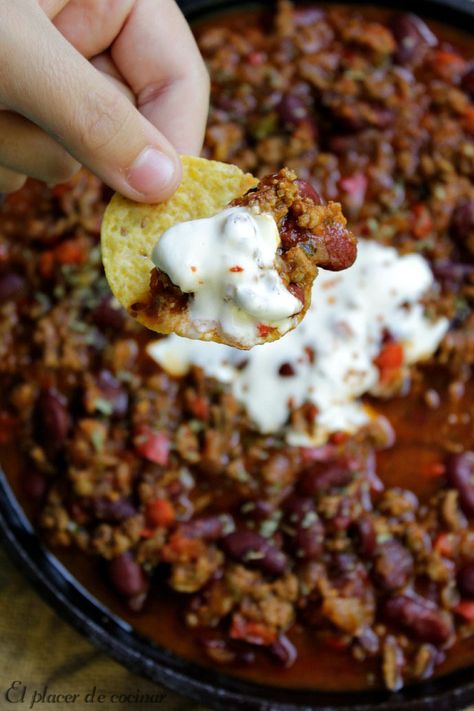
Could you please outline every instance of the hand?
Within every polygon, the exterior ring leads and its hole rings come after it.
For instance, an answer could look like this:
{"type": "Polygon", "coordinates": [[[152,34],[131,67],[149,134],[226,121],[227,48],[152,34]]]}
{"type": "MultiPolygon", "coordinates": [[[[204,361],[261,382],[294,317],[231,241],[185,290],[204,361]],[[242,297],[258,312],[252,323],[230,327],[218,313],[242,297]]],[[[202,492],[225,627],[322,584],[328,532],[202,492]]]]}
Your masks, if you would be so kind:
{"type": "Polygon", "coordinates": [[[198,153],[201,147],[208,107],[209,83],[207,72],[187,23],[173,0],[0,0],[0,192],[11,192],[20,188],[28,176],[53,184],[69,179],[83,164],[116,190],[136,201],[160,201],[170,196],[179,184],[181,169],[177,153],[198,153]]]}

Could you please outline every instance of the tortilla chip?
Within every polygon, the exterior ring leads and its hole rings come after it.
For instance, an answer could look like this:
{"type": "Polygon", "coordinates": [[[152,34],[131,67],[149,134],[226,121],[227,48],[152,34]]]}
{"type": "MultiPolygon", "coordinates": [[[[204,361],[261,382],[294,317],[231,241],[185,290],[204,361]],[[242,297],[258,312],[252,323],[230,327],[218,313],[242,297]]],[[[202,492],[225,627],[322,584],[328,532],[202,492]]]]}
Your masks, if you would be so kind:
{"type": "Polygon", "coordinates": [[[210,340],[222,340],[222,335],[214,331],[196,334],[186,312],[177,313],[162,307],[158,313],[147,314],[145,310],[140,311],[131,308],[134,304],[148,303],[150,298],[150,275],[154,267],[150,257],[154,246],[162,234],[176,223],[212,216],[222,210],[234,199],[240,196],[259,182],[253,175],[243,173],[237,166],[190,156],[182,156],[183,178],[178,190],[168,201],[158,204],[144,204],[134,202],[118,194],[114,195],[105,212],[101,232],[102,257],[107,280],[115,297],[139,322],[154,331],[210,340]]]}

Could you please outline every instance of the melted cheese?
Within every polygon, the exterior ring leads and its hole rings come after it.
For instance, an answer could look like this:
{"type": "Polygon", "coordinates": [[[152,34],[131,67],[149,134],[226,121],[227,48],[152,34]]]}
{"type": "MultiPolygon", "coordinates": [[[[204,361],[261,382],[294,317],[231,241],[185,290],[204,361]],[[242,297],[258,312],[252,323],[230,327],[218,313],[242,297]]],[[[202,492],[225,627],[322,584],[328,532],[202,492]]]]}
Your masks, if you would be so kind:
{"type": "Polygon", "coordinates": [[[274,326],[283,334],[292,327],[291,317],[302,310],[302,303],[287,290],[275,267],[276,251],[281,242],[275,220],[271,215],[255,213],[243,207],[233,207],[225,210],[209,218],[178,223],[165,232],[157,243],[152,254],[152,262],[162,271],[185,293],[193,293],[187,314],[198,331],[205,332],[216,328],[234,341],[247,346],[255,345],[260,339],[259,324],[274,326]]]}
{"type": "Polygon", "coordinates": [[[373,362],[381,350],[385,331],[403,344],[405,363],[409,364],[427,358],[436,350],[448,327],[448,319],[428,320],[421,302],[423,296],[433,284],[433,276],[427,263],[421,256],[414,254],[399,256],[395,249],[367,241],[360,241],[356,263],[350,268],[336,274],[321,269],[313,288],[312,306],[299,326],[280,340],[257,347],[244,355],[237,350],[220,344],[197,342],[173,336],[149,344],[149,353],[161,366],[174,375],[184,374],[192,363],[201,366],[207,374],[229,384],[259,430],[265,433],[277,432],[286,427],[286,439],[293,444],[319,444],[325,441],[331,432],[342,431],[353,432],[368,421],[370,415],[359,399],[365,393],[376,393],[379,382],[379,371],[373,362]],[[290,399],[294,408],[308,401],[317,406],[317,411],[313,440],[287,427],[290,399]],[[284,363],[290,365],[294,375],[282,377],[279,370],[284,363]]]}

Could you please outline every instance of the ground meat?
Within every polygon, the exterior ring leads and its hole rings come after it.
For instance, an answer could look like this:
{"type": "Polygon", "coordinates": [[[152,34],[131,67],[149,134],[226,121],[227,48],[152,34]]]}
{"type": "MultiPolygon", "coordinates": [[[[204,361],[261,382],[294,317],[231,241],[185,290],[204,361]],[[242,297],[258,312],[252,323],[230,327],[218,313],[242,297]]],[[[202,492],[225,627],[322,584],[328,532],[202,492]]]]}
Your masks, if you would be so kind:
{"type": "Polygon", "coordinates": [[[346,227],[346,221],[342,214],[339,203],[330,202],[327,206],[313,187],[307,182],[298,179],[294,171],[284,168],[277,173],[262,178],[257,187],[233,201],[232,205],[252,208],[262,213],[272,214],[278,226],[282,243],[281,255],[287,266],[290,278],[295,269],[291,262],[292,249],[298,245],[311,257],[309,273],[292,279],[296,284],[303,280],[303,285],[314,278],[316,265],[335,271],[349,267],[356,258],[356,239],[346,227]]]}
{"type": "MultiPolygon", "coordinates": [[[[426,256],[437,281],[426,311],[446,314],[451,325],[438,353],[424,367],[411,368],[401,396],[375,405],[384,415],[353,435],[337,431],[323,447],[289,446],[282,434],[260,435],[227,387],[194,368],[184,377],[172,378],[152,362],[144,350],[152,337],[114,303],[102,273],[98,245],[100,219],[110,192],[84,171],[68,185],[51,188],[32,182],[3,201],[0,225],[0,456],[11,450],[19,461],[17,474],[4,463],[45,541],[55,549],[65,548],[100,561],[103,578],[133,613],[127,619],[150,629],[149,600],[158,599],[160,615],[172,615],[180,650],[190,635],[215,663],[266,669],[272,664],[298,667],[301,637],[305,650],[316,649],[310,673],[316,675],[321,654],[333,653],[368,685],[382,683],[394,691],[406,683],[431,676],[446,655],[453,666],[470,663],[465,651],[472,638],[473,567],[474,563],[473,393],[468,362],[474,362],[472,246],[472,68],[454,42],[446,47],[418,17],[401,13],[377,21],[352,8],[299,8],[282,1],[274,17],[261,25],[250,18],[201,28],[197,36],[212,76],[212,103],[204,153],[207,157],[236,163],[267,179],[243,200],[265,202],[282,223],[281,260],[290,259],[293,280],[309,274],[306,247],[326,266],[348,265],[347,253],[336,246],[348,239],[337,205],[322,205],[315,193],[340,202],[354,234],[426,256]]],[[[292,425],[305,418],[307,402],[292,410],[292,425]]],[[[165,285],[179,310],[185,305],[170,283],[165,285]]],[[[292,376],[283,362],[281,377],[292,376]]]]}

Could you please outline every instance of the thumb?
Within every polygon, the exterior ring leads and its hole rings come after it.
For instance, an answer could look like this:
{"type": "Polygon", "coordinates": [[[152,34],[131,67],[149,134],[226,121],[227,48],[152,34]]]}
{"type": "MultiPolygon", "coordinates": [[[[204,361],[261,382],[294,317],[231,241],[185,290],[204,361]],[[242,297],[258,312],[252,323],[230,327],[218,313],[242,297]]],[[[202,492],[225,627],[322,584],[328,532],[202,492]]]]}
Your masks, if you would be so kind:
{"type": "Polygon", "coordinates": [[[2,24],[0,35],[0,102],[40,126],[59,142],[79,161],[86,166],[113,188],[133,200],[154,202],[166,199],[173,193],[180,181],[181,167],[177,153],[161,132],[142,116],[132,103],[79,53],[75,50],[51,23],[36,4],[0,1],[2,24]]]}

